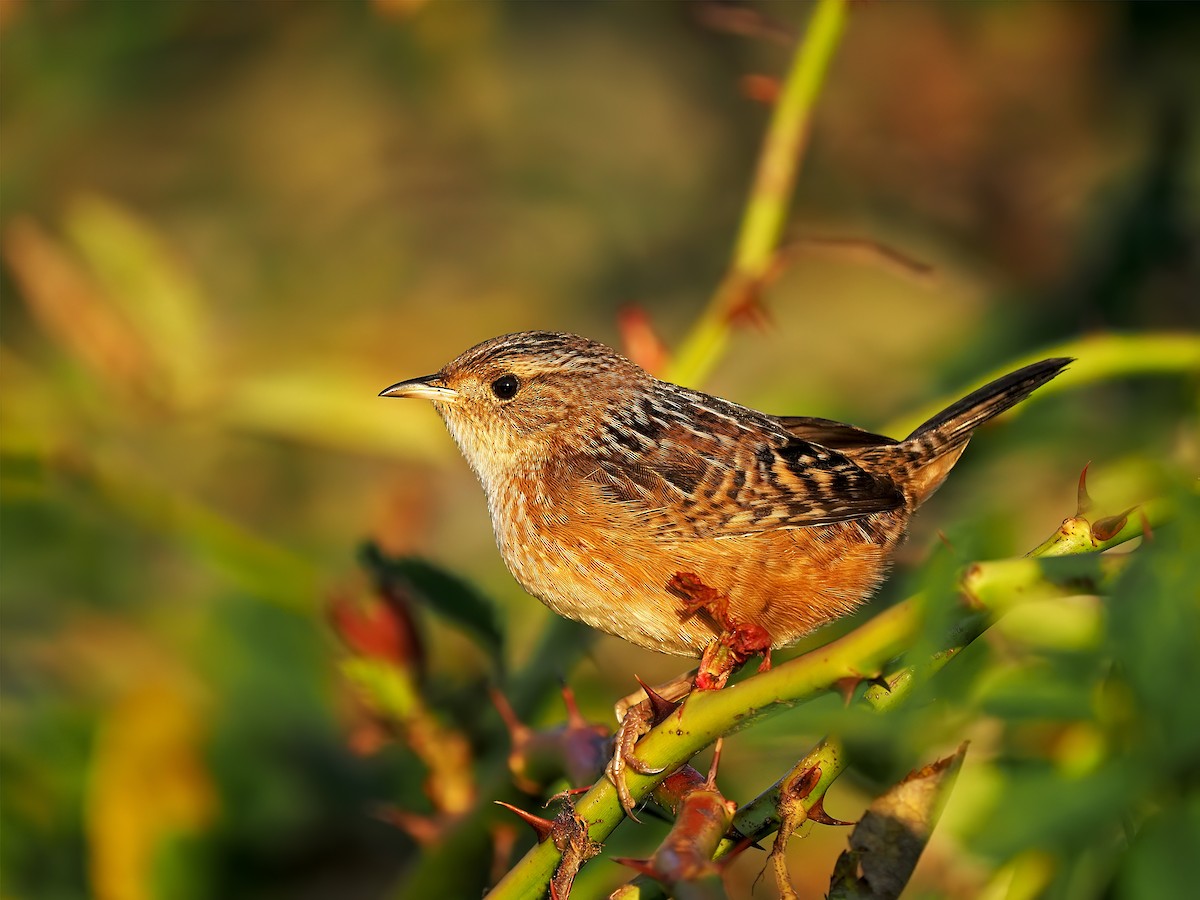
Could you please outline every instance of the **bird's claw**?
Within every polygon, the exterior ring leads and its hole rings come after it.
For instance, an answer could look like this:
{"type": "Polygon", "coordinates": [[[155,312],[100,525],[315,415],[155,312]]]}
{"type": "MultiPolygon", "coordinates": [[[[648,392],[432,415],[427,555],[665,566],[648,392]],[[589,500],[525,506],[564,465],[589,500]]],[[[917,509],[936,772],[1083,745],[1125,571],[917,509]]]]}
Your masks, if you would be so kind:
{"type": "Polygon", "coordinates": [[[652,766],[648,764],[636,757],[630,756],[625,756],[625,763],[627,766],[640,774],[647,775],[653,775],[660,774],[666,770],[666,766],[652,766]]]}
{"type": "Polygon", "coordinates": [[[633,755],[637,741],[655,725],[664,720],[679,708],[683,699],[692,689],[695,671],[678,676],[654,689],[638,679],[641,689],[618,702],[615,710],[620,724],[614,737],[614,752],[604,771],[616,789],[623,809],[635,821],[641,821],[633,814],[636,804],[625,781],[625,767],[644,775],[658,775],[667,770],[666,766],[653,766],[633,755]]]}
{"type": "Polygon", "coordinates": [[[768,632],[758,624],[728,622],[724,631],[705,647],[694,686],[699,691],[718,690],[724,687],[731,675],[753,656],[761,655],[763,660],[758,671],[765,672],[771,668],[771,653],[772,641],[768,632]]]}
{"type": "Polygon", "coordinates": [[[614,737],[614,752],[605,769],[605,774],[615,787],[622,807],[628,816],[636,822],[641,822],[633,812],[637,805],[629,790],[625,777],[625,767],[645,775],[661,774],[666,768],[652,766],[637,758],[633,753],[636,743],[652,727],[653,715],[649,703],[643,702],[631,706],[626,712],[614,737]]]}

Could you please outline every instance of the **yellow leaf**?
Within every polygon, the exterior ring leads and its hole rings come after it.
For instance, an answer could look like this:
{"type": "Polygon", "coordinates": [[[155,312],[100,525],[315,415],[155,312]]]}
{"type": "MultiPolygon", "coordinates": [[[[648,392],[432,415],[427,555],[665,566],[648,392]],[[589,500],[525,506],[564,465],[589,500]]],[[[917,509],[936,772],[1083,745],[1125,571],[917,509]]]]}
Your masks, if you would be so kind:
{"type": "Polygon", "coordinates": [[[200,831],[212,820],[216,807],[215,791],[200,754],[203,714],[195,694],[181,677],[159,672],[134,684],[116,703],[100,728],[93,754],[86,805],[86,831],[90,855],[89,876],[96,900],[152,900],[154,895],[152,876],[155,853],[171,838],[200,831]]]}

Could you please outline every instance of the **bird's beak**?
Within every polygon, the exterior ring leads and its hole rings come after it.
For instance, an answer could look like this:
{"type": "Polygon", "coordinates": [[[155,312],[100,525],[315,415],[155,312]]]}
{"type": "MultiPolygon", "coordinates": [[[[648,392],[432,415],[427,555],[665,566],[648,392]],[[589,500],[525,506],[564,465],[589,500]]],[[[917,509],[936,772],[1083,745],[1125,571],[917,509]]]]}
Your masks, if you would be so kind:
{"type": "Polygon", "coordinates": [[[440,375],[434,374],[399,382],[381,391],[379,396],[384,397],[415,398],[438,402],[451,403],[455,402],[459,396],[458,392],[446,386],[440,375]]]}

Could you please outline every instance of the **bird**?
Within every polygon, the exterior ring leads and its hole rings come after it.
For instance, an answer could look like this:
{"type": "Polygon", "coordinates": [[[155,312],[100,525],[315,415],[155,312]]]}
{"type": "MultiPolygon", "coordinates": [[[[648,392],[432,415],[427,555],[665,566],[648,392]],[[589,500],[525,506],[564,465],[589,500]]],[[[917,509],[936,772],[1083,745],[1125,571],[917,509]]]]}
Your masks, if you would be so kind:
{"type": "Polygon", "coordinates": [[[741,648],[768,654],[861,606],[877,589],[914,513],[944,481],[978,426],[1016,404],[1062,371],[1073,360],[1053,357],[1016,370],[972,392],[898,440],[825,418],[771,415],[658,378],[606,345],[574,334],[528,330],[499,336],[466,350],[434,374],[394,383],[379,396],[430,400],[486,493],[497,545],[508,569],[525,590],[556,613],[657,652],[701,659],[736,633],[741,648]]]}

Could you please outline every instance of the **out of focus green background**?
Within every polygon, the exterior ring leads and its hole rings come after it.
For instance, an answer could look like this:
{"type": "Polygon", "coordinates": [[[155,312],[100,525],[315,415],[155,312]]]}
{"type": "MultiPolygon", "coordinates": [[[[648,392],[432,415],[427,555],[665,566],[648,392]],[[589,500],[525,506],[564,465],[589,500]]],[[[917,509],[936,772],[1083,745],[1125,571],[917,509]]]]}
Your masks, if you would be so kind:
{"type": "MultiPolygon", "coordinates": [[[[810,8],[805,4],[429,2],[266,2],[0,1],[0,450],[0,683],[0,896],[15,898],[375,898],[392,892],[428,848],[371,813],[379,802],[429,814],[420,759],[401,745],[367,746],[337,663],[344,653],[325,621],[328,599],[364,591],[355,548],[370,538],[390,554],[420,553],[475,584],[498,605],[508,671],[527,669],[550,616],[511,581],[494,550],[482,495],[431,409],[375,398],[386,384],[435,369],[477,340],[526,327],[576,331],[619,345],[618,311],[643,309],[670,347],[686,333],[725,270],[768,113],[756,75],[779,76],[810,8]]],[[[1200,320],[1199,16],[1188,3],[856,4],[819,103],[788,237],[805,240],[768,292],[766,327],[741,330],[705,388],[767,411],[836,417],[874,429],[1016,357],[1096,331],[1194,332],[1200,320]]],[[[1112,513],[1197,470],[1195,373],[1060,390],[979,437],[902,552],[898,592],[944,531],[990,556],[1025,552],[1074,510],[1077,472],[1091,459],[1093,496],[1112,513]]],[[[426,698],[434,718],[465,733],[477,759],[505,751],[483,685],[500,680],[471,634],[438,610],[420,609],[426,698]]],[[[675,662],[602,638],[554,662],[598,722],[633,680],[673,675],[675,662]]],[[[780,724],[729,743],[726,793],[749,800],[820,736],[780,724]]],[[[942,896],[975,896],[1002,852],[952,834],[930,849],[917,883],[942,896]]],[[[845,835],[825,828],[803,842],[792,874],[806,896],[820,893],[845,835]]],[[[846,784],[833,814],[851,818],[874,789],[846,784]]],[[[525,704],[541,722],[560,717],[551,683],[525,704]]],[[[622,875],[605,861],[584,887],[599,892],[622,875]]],[[[1051,739],[1036,729],[1019,751],[1036,756],[1051,739]]],[[[747,885],[759,862],[731,875],[747,885]]]]}

